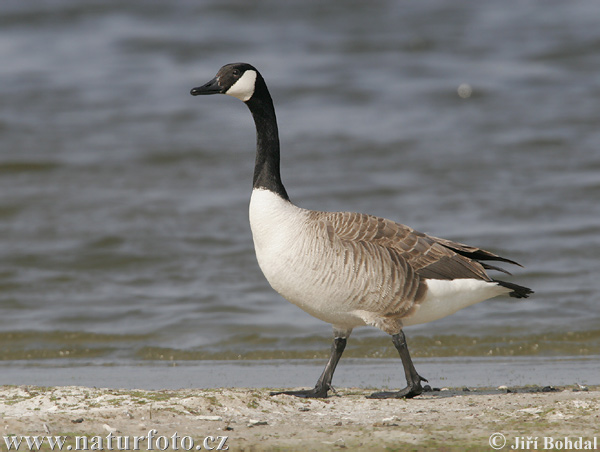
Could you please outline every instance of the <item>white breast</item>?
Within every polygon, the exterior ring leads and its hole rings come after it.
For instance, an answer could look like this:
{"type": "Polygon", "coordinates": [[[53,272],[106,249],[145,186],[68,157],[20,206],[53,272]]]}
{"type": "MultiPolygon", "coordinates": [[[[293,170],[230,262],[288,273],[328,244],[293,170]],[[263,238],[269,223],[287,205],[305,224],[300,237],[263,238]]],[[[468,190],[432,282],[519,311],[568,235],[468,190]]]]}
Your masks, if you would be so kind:
{"type": "Polygon", "coordinates": [[[334,251],[326,242],[327,238],[316,235],[314,225],[309,220],[309,211],[302,209],[283,199],[271,191],[263,189],[253,189],[249,211],[256,256],[261,270],[272,287],[286,299],[315,317],[332,324],[351,328],[361,325],[365,322],[344,304],[349,299],[352,288],[347,284],[342,284],[336,279],[331,260],[334,251]]]}
{"type": "Polygon", "coordinates": [[[271,278],[282,278],[285,274],[292,273],[287,266],[297,259],[294,250],[297,246],[298,237],[303,236],[306,217],[306,212],[267,189],[254,189],[250,200],[249,216],[256,254],[260,266],[268,280],[272,284],[271,278]]]}

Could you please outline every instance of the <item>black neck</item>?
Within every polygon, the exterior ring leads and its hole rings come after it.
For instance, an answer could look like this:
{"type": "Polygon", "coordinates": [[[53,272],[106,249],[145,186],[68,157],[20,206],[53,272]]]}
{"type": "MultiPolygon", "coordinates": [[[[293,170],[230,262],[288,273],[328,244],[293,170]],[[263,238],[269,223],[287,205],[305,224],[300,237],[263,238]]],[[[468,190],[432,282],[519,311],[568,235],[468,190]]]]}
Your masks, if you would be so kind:
{"type": "Polygon", "coordinates": [[[284,199],[289,200],[287,193],[281,181],[280,172],[280,148],[277,123],[275,112],[272,100],[265,83],[259,74],[256,81],[255,91],[251,99],[246,102],[253,116],[255,122],[257,134],[257,149],[253,182],[253,188],[261,188],[269,190],[277,194],[284,199]]]}

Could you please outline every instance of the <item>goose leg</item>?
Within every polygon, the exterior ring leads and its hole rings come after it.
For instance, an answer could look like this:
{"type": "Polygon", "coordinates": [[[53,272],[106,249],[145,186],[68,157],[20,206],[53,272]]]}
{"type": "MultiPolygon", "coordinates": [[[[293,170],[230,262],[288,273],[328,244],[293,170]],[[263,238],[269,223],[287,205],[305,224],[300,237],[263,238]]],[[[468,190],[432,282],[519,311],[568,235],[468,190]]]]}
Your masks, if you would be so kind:
{"type": "Polygon", "coordinates": [[[335,337],[331,349],[331,354],[324,370],[313,389],[305,390],[289,391],[271,392],[270,395],[275,395],[284,394],[304,398],[326,398],[329,390],[333,389],[331,385],[332,378],[337,365],[341,357],[346,345],[346,338],[339,337],[335,337]]]}
{"type": "Polygon", "coordinates": [[[428,381],[417,373],[410,356],[403,331],[399,331],[401,332],[392,336],[392,340],[399,353],[403,366],[407,382],[407,387],[397,392],[379,392],[371,394],[368,398],[380,399],[389,398],[412,398],[422,393],[423,389],[421,385],[421,381],[428,381]]]}

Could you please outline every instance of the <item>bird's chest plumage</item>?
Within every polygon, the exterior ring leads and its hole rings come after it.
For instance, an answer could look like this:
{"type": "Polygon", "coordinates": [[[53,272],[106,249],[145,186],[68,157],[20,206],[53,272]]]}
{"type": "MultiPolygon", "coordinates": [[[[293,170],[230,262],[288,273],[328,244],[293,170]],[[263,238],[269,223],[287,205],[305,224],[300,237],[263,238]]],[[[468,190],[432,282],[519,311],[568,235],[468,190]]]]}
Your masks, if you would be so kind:
{"type": "Polygon", "coordinates": [[[302,259],[303,253],[302,249],[306,233],[306,216],[304,211],[270,191],[261,189],[254,189],[251,199],[249,213],[251,227],[257,260],[265,276],[274,289],[289,299],[293,294],[294,288],[302,284],[302,279],[299,273],[305,273],[306,260],[302,259]]]}
{"type": "Polygon", "coordinates": [[[334,272],[329,255],[335,251],[327,244],[327,234],[320,234],[314,223],[309,220],[309,212],[296,206],[267,190],[254,189],[251,199],[249,213],[256,255],[260,267],[271,286],[285,298],[316,317],[326,321],[331,321],[330,317],[340,310],[336,298],[341,300],[347,295],[341,293],[344,289],[336,284],[334,272]]]}

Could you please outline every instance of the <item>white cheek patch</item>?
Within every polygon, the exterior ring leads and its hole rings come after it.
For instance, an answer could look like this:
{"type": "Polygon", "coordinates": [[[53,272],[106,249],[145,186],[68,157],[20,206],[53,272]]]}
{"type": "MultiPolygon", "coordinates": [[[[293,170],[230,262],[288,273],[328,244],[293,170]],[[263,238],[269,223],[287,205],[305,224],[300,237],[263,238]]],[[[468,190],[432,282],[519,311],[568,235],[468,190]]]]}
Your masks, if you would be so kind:
{"type": "Polygon", "coordinates": [[[245,102],[249,100],[254,93],[257,75],[256,71],[252,70],[246,70],[240,79],[236,82],[227,90],[225,94],[230,95],[239,99],[245,102]]]}

